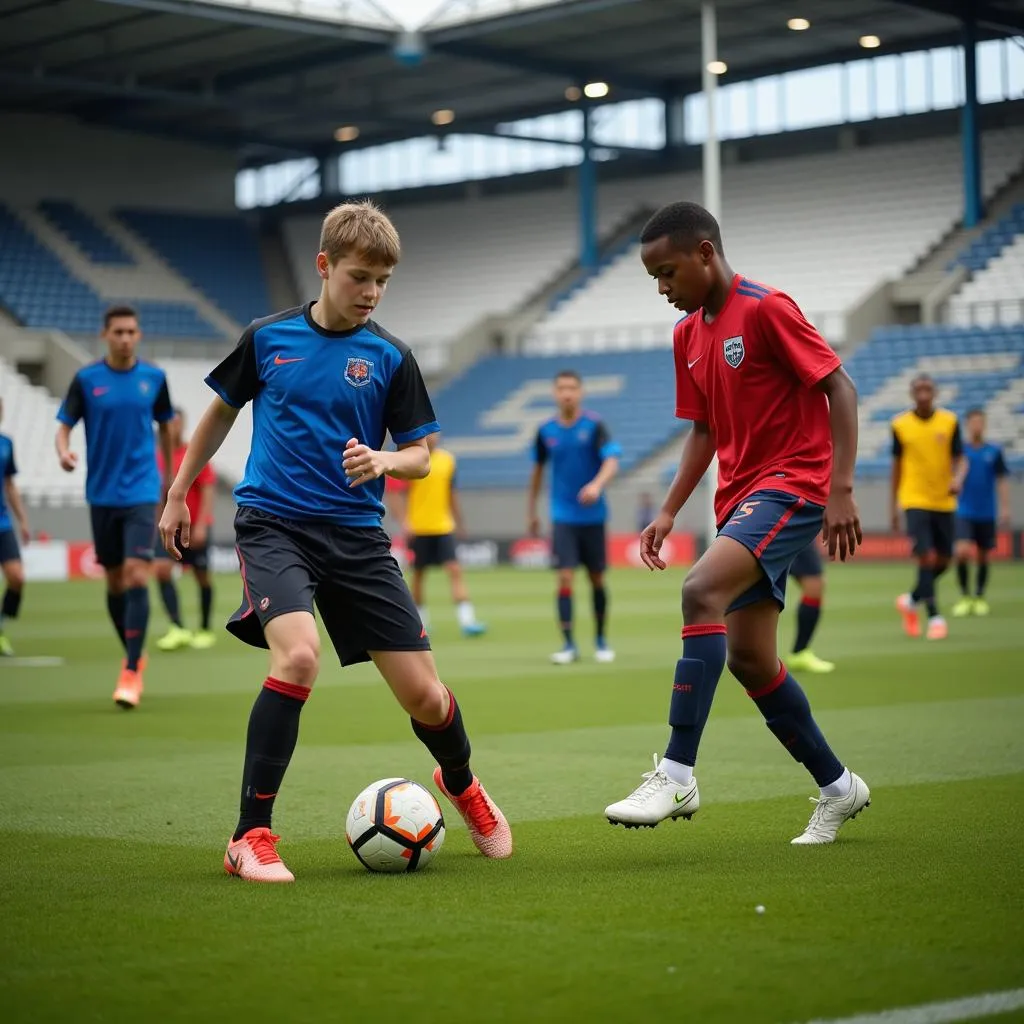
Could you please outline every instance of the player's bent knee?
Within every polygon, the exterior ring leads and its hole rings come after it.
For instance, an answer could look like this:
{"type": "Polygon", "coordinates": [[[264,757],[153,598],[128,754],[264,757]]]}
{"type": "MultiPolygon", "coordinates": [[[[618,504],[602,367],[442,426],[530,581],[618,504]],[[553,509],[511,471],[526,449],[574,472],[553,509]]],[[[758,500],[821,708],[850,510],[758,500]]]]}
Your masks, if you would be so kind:
{"type": "Polygon", "coordinates": [[[7,586],[11,589],[20,591],[24,587],[25,578],[23,566],[21,562],[11,562],[4,565],[4,575],[7,586]]]}
{"type": "Polygon", "coordinates": [[[720,621],[725,612],[723,601],[701,572],[691,572],[685,579],[682,590],[682,609],[684,624],[696,624],[704,622],[720,621]]]}
{"type": "Polygon", "coordinates": [[[137,559],[130,559],[125,562],[123,569],[124,585],[126,589],[145,587],[148,582],[150,571],[150,563],[137,559]]]}
{"type": "Polygon", "coordinates": [[[311,644],[301,640],[285,647],[283,651],[276,651],[274,655],[275,672],[285,677],[285,681],[309,687],[313,685],[317,676],[319,667],[319,650],[311,644]]]}
{"type": "Polygon", "coordinates": [[[732,675],[748,690],[757,690],[762,688],[774,678],[778,671],[778,660],[773,657],[766,662],[763,652],[744,649],[730,649],[727,656],[727,666],[732,675]]]}

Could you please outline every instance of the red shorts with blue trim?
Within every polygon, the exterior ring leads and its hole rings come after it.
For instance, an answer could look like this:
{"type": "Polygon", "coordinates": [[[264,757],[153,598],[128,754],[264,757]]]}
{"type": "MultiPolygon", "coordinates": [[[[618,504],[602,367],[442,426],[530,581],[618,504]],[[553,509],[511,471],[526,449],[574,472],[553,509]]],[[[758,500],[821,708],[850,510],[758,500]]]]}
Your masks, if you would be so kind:
{"type": "Polygon", "coordinates": [[[758,561],[763,573],[763,578],[732,602],[727,611],[731,612],[762,600],[772,599],[784,608],[787,580],[791,564],[822,529],[824,507],[787,492],[766,489],[753,492],[736,505],[719,531],[719,536],[728,536],[745,546],[758,561]]]}

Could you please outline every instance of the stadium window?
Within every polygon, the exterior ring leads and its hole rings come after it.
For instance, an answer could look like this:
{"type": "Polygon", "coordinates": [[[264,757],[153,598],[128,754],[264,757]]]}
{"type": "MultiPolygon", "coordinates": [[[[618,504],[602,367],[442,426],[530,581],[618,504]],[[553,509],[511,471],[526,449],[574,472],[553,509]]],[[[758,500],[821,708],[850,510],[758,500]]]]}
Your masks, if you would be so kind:
{"type": "Polygon", "coordinates": [[[921,113],[930,109],[929,85],[929,62],[927,52],[905,53],[902,58],[903,98],[903,114],[921,113]]]}
{"type": "Polygon", "coordinates": [[[841,96],[841,65],[834,64],[788,73],[783,76],[785,111],[785,127],[791,130],[838,123],[842,121],[841,96]]]}
{"type": "Polygon", "coordinates": [[[782,121],[780,107],[781,84],[778,75],[755,80],[751,83],[754,108],[753,126],[756,134],[773,134],[782,130],[782,121]]]}
{"type": "Polygon", "coordinates": [[[977,46],[977,74],[978,100],[982,103],[998,102],[1004,99],[1003,73],[1003,63],[1001,57],[1001,51],[1004,41],[1000,39],[983,41],[977,46]]]}
{"type": "Polygon", "coordinates": [[[1007,99],[1024,99],[1024,37],[1018,37],[1014,39],[1006,39],[1007,75],[1007,99]]]}
{"type": "Polygon", "coordinates": [[[686,144],[697,145],[703,143],[707,133],[707,124],[705,98],[700,92],[686,96],[684,103],[684,132],[686,144]]]}
{"type": "Polygon", "coordinates": [[[880,118],[900,115],[900,74],[901,64],[899,55],[891,55],[875,58],[872,64],[875,76],[875,107],[874,116],[880,118]]]}
{"type": "Polygon", "coordinates": [[[749,98],[752,88],[751,83],[735,83],[721,89],[720,94],[726,112],[723,120],[727,119],[730,126],[730,138],[745,138],[754,134],[754,127],[751,117],[751,106],[749,98]]]}

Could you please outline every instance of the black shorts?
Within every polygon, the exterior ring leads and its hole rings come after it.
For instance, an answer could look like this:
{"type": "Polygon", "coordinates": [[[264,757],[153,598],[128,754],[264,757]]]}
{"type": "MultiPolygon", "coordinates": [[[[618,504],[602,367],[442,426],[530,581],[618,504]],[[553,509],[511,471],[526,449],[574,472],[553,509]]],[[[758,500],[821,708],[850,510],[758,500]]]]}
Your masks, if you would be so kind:
{"type": "Polygon", "coordinates": [[[969,541],[974,543],[980,551],[993,551],[996,546],[997,536],[996,521],[992,519],[982,520],[958,518],[956,524],[956,540],[961,541],[969,541]]]}
{"type": "Polygon", "coordinates": [[[797,579],[815,577],[823,575],[823,564],[821,543],[819,537],[815,536],[813,540],[794,557],[789,569],[789,575],[797,579]]]}
{"type": "Polygon", "coordinates": [[[606,541],[606,529],[604,523],[578,525],[555,522],[553,526],[553,551],[554,569],[573,569],[582,564],[589,572],[604,572],[607,564],[606,541]]]}
{"type": "Polygon", "coordinates": [[[420,569],[435,566],[440,566],[457,560],[454,534],[448,534],[411,536],[409,545],[413,556],[414,567],[420,569]]]}
{"type": "Polygon", "coordinates": [[[19,543],[17,535],[13,529],[0,530],[0,564],[15,561],[20,561],[21,556],[19,543]]]}
{"type": "Polygon", "coordinates": [[[954,513],[911,508],[906,510],[906,525],[907,533],[913,543],[913,554],[920,557],[930,552],[949,558],[952,554],[954,535],[954,513]]]}
{"type": "Polygon", "coordinates": [[[149,561],[153,559],[156,534],[157,516],[155,503],[134,506],[116,507],[94,505],[89,507],[96,561],[105,568],[114,568],[123,564],[127,557],[149,561]]]}
{"type": "Polygon", "coordinates": [[[229,631],[249,645],[268,648],[262,628],[276,616],[295,611],[313,612],[314,603],[343,666],[370,660],[369,651],[429,651],[430,643],[401,571],[390,550],[390,540],[381,527],[347,527],[325,522],[285,520],[252,507],[239,507],[235,519],[236,540],[243,586],[243,603],[226,625],[229,631]]]}
{"type": "MultiPolygon", "coordinates": [[[[198,546],[185,547],[178,545],[182,555],[180,564],[196,570],[204,571],[209,568],[209,543],[198,546]]],[[[161,559],[171,560],[169,555],[162,551],[156,556],[161,559]]]]}

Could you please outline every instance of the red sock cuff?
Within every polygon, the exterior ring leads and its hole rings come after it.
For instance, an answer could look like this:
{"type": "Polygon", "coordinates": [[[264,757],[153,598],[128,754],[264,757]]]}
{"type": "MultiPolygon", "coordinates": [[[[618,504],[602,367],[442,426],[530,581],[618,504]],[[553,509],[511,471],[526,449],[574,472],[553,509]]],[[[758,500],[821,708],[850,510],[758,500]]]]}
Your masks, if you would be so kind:
{"type": "Polygon", "coordinates": [[[779,688],[788,676],[788,671],[785,665],[780,660],[777,674],[769,684],[761,689],[753,691],[747,689],[747,694],[751,699],[756,700],[767,696],[779,688]]]}
{"type": "Polygon", "coordinates": [[[558,593],[558,597],[572,597],[572,592],[571,588],[559,588],[558,593]]]}
{"type": "Polygon", "coordinates": [[[428,724],[417,721],[417,725],[424,729],[429,731],[440,732],[448,728],[452,724],[457,707],[457,702],[451,690],[446,686],[450,701],[447,715],[442,723],[435,725],[428,724]]]}
{"type": "Polygon", "coordinates": [[[727,631],[725,624],[701,624],[697,625],[683,625],[681,635],[683,639],[689,637],[707,635],[725,635],[727,631]]]}
{"type": "Polygon", "coordinates": [[[268,676],[264,682],[263,687],[288,697],[298,700],[304,703],[308,698],[312,688],[284,681],[268,676]]]}
{"type": "Polygon", "coordinates": [[[809,607],[819,608],[822,602],[820,598],[807,597],[803,597],[800,603],[809,607]]]}

